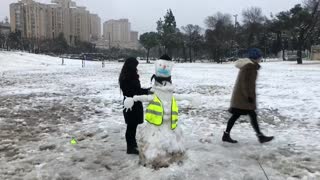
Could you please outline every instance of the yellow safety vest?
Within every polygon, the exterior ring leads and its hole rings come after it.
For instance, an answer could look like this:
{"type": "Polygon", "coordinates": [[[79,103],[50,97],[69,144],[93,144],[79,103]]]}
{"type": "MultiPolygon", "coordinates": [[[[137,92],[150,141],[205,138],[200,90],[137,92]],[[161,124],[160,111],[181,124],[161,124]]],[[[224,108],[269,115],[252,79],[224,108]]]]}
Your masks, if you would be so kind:
{"type": "MultiPolygon", "coordinates": [[[[162,104],[162,103],[159,98],[155,95],[153,100],[148,106],[146,112],[146,121],[157,126],[161,126],[163,122],[164,110],[162,104]]],[[[171,114],[171,129],[173,130],[177,127],[178,119],[178,107],[176,101],[174,97],[172,97],[171,114]]]]}

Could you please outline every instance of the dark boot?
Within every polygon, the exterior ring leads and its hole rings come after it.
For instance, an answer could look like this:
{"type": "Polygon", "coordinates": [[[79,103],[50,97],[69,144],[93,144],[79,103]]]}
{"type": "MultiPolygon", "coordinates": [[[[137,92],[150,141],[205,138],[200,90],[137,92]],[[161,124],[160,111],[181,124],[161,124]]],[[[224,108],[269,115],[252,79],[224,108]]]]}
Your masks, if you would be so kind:
{"type": "Polygon", "coordinates": [[[222,139],[222,141],[232,143],[238,143],[238,141],[234,140],[231,138],[229,133],[225,132],[224,133],[222,139]]]}
{"type": "Polygon", "coordinates": [[[257,134],[258,139],[260,143],[265,143],[270,141],[274,139],[274,137],[272,136],[266,136],[262,134],[257,134]]]}
{"type": "Polygon", "coordinates": [[[127,150],[127,154],[134,154],[139,155],[139,152],[137,148],[135,147],[128,147],[127,150]]]}
{"type": "Polygon", "coordinates": [[[138,146],[136,140],[133,144],[133,147],[137,149],[138,149],[138,146]]]}

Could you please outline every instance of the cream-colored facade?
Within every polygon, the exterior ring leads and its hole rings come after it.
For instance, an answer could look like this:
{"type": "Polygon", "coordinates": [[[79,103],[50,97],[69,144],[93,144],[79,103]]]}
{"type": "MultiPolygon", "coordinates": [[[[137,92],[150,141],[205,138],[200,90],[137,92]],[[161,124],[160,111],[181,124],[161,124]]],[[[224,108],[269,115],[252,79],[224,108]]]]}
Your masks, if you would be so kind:
{"type": "Polygon", "coordinates": [[[138,32],[134,31],[131,31],[131,25],[128,19],[120,19],[118,20],[112,20],[106,21],[103,25],[103,36],[106,41],[109,48],[112,47],[124,48],[137,49],[139,45],[138,42],[138,32]]]}
{"type": "Polygon", "coordinates": [[[99,18],[97,14],[92,18],[89,11],[84,7],[77,7],[75,2],[71,0],[52,0],[50,4],[45,4],[36,2],[33,0],[20,0],[19,2],[10,4],[10,8],[11,30],[14,31],[19,30],[22,32],[22,36],[27,38],[44,39],[52,39],[57,37],[61,33],[63,33],[65,38],[69,44],[74,44],[76,40],[85,41],[90,41],[90,36],[99,36],[99,30],[101,27],[101,21],[99,25],[99,18]],[[94,20],[94,23],[91,23],[91,20],[94,20]]]}
{"type": "Polygon", "coordinates": [[[90,39],[90,15],[89,11],[86,10],[85,7],[79,7],[75,8],[72,8],[71,11],[71,33],[73,37],[73,41],[75,41],[75,42],[79,40],[82,41],[89,41],[90,39]]]}
{"type": "Polygon", "coordinates": [[[23,26],[24,22],[24,18],[22,17],[23,11],[23,9],[22,4],[14,3],[12,4],[10,4],[10,16],[11,24],[10,22],[11,28],[11,29],[13,32],[17,30],[25,31],[23,26]]]}
{"type": "Polygon", "coordinates": [[[96,14],[90,14],[90,22],[91,20],[90,29],[90,36],[92,40],[96,40],[101,39],[101,21],[100,17],[96,14]]]}
{"type": "Polygon", "coordinates": [[[105,22],[104,25],[103,30],[104,28],[104,35],[105,39],[109,40],[111,43],[116,42],[121,42],[119,43],[126,42],[130,42],[130,24],[128,19],[121,19],[119,20],[110,20],[105,22]]]}
{"type": "Polygon", "coordinates": [[[131,31],[130,34],[130,41],[133,42],[138,42],[138,32],[136,31],[131,31]]]}

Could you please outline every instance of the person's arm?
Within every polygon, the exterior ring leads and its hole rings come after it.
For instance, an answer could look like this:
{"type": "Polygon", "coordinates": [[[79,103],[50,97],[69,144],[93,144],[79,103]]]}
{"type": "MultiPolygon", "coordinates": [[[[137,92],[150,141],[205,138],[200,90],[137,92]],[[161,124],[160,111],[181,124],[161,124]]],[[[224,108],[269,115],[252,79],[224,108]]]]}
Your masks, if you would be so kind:
{"type": "Polygon", "coordinates": [[[141,88],[140,95],[147,95],[152,94],[150,90],[151,90],[151,86],[150,88],[141,88]]]}
{"type": "Polygon", "coordinates": [[[248,71],[247,74],[247,79],[246,77],[247,81],[246,86],[248,98],[248,102],[251,103],[255,103],[256,99],[256,85],[257,71],[253,68],[251,68],[246,71],[248,71]]]}
{"type": "Polygon", "coordinates": [[[138,96],[134,96],[133,99],[136,103],[138,101],[143,102],[151,102],[154,98],[154,96],[152,95],[136,95],[138,96]]]}
{"type": "Polygon", "coordinates": [[[124,101],[124,108],[126,111],[131,110],[132,106],[133,108],[134,102],[139,102],[137,101],[144,102],[151,102],[153,99],[154,98],[153,95],[137,95],[133,97],[126,97],[124,101]]]}
{"type": "Polygon", "coordinates": [[[134,88],[134,95],[147,95],[151,94],[150,91],[151,88],[141,88],[141,85],[139,80],[136,80],[132,82],[134,84],[132,85],[134,88]]]}
{"type": "Polygon", "coordinates": [[[145,90],[141,88],[140,83],[140,81],[138,80],[125,80],[122,84],[122,88],[124,96],[128,97],[132,97],[136,95],[143,95],[145,92],[145,90]]]}

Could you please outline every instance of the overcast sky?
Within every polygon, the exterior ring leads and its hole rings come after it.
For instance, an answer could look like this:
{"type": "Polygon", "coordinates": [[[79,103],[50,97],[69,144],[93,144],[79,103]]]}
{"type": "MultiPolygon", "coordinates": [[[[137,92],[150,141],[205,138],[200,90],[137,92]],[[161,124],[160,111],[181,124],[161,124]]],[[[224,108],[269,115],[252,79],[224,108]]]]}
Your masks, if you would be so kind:
{"type": "MultiPolygon", "coordinates": [[[[268,16],[272,13],[275,14],[281,11],[290,9],[292,7],[296,4],[304,2],[301,0],[73,0],[78,3],[76,5],[86,6],[91,13],[97,13],[103,22],[110,19],[128,18],[131,23],[132,30],[139,31],[140,34],[149,31],[155,31],[157,20],[165,15],[167,9],[171,8],[176,18],[178,28],[187,24],[198,24],[205,29],[204,20],[206,17],[219,11],[224,13],[237,14],[241,15],[242,10],[253,6],[257,6],[262,8],[264,14],[268,16]]],[[[19,0],[0,0],[0,20],[4,19],[5,16],[9,16],[9,4],[19,0]]],[[[52,0],[35,0],[39,2],[49,2],[52,0]]]]}

